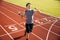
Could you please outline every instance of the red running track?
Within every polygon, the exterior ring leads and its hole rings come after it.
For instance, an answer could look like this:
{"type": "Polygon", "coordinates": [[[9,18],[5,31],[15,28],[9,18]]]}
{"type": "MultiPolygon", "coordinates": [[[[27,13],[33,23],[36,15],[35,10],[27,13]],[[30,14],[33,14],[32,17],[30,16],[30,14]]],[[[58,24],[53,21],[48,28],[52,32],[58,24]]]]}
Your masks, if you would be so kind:
{"type": "MultiPolygon", "coordinates": [[[[11,3],[3,1],[1,1],[0,4],[0,40],[10,40],[16,37],[22,36],[24,34],[25,28],[25,23],[24,25],[25,21],[25,17],[26,16],[22,17],[18,15],[19,10],[21,13],[24,13],[25,8],[11,3]]],[[[30,34],[29,39],[32,40],[60,40],[60,19],[49,15],[45,14],[42,12],[35,12],[34,15],[34,25],[33,32],[30,34]]],[[[26,38],[24,37],[21,38],[21,39],[18,40],[26,40],[26,38]]]]}

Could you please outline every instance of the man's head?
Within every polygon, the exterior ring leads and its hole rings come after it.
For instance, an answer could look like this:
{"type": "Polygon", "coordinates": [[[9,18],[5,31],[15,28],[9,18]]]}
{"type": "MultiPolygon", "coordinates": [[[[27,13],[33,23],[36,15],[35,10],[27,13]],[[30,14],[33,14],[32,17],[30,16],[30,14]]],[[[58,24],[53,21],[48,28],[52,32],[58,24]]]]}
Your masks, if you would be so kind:
{"type": "Polygon", "coordinates": [[[27,9],[30,9],[30,3],[27,3],[26,6],[27,9]]]}

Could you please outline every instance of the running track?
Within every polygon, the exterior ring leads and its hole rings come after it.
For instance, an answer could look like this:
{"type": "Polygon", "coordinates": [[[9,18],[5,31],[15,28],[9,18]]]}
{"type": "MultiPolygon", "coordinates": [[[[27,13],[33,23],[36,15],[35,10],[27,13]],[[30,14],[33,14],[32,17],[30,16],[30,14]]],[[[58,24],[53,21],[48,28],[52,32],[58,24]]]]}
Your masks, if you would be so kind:
{"type": "MultiPolygon", "coordinates": [[[[14,4],[8,2],[2,1],[0,1],[0,40],[9,40],[13,39],[14,40],[13,38],[18,37],[24,34],[25,28],[25,23],[24,25],[25,21],[25,17],[22,17],[18,15],[19,11],[22,13],[24,13],[25,8],[20,6],[18,6],[14,4]]],[[[46,14],[43,13],[45,12],[40,12],[42,11],[38,12],[35,12],[34,17],[34,25],[33,32],[30,34],[29,39],[32,40],[60,40],[60,19],[46,14]]],[[[26,38],[24,37],[22,38],[18,40],[26,40],[26,38]]]]}

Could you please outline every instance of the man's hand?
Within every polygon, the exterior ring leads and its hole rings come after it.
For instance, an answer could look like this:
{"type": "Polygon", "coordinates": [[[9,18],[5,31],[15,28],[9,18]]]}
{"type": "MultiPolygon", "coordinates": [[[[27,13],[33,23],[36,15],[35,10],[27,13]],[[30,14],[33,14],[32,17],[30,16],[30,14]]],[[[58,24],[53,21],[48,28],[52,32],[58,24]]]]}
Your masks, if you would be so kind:
{"type": "Polygon", "coordinates": [[[35,11],[40,11],[36,8],[34,8],[35,11]]]}
{"type": "Polygon", "coordinates": [[[19,13],[18,15],[20,15],[19,13]]]}
{"type": "Polygon", "coordinates": [[[20,11],[18,11],[18,15],[22,17],[23,17],[23,13],[22,15],[20,11]]]}
{"type": "Polygon", "coordinates": [[[17,14],[22,17],[24,16],[21,14],[17,14]]]}

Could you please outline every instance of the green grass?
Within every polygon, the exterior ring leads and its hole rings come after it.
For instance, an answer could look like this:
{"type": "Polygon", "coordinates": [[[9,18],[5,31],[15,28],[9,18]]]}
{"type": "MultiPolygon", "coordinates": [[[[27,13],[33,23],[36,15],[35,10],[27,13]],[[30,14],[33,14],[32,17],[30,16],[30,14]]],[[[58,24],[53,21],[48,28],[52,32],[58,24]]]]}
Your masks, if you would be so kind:
{"type": "Polygon", "coordinates": [[[12,3],[13,3],[17,5],[19,5],[23,7],[25,7],[25,4],[29,2],[33,5],[31,5],[33,10],[33,8],[37,8],[42,11],[46,12],[46,14],[49,14],[60,18],[60,1],[52,0],[4,0],[12,3]]]}

